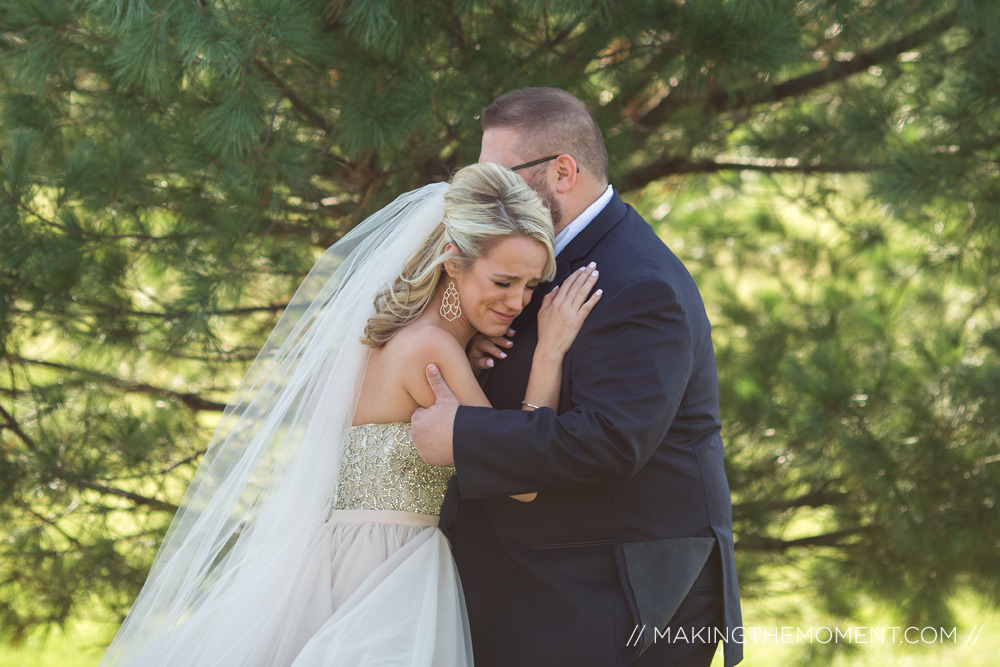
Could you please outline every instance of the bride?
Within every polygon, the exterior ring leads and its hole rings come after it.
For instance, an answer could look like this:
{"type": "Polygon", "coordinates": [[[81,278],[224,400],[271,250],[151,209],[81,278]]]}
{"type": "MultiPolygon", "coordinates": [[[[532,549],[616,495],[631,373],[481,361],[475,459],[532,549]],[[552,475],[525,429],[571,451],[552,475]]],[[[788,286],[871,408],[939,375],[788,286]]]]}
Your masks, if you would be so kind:
{"type": "MultiPolygon", "coordinates": [[[[471,665],[472,651],[460,582],[447,541],[435,525],[451,470],[423,464],[410,443],[408,421],[415,408],[434,403],[424,368],[434,362],[462,403],[488,406],[464,351],[475,333],[503,337],[538,285],[554,276],[553,224],[540,198],[518,175],[497,165],[481,162],[458,171],[450,184],[433,184],[405,194],[355,228],[321,257],[304,281],[231,400],[160,549],[144,587],[100,665],[184,666],[471,665]]],[[[539,312],[539,342],[524,403],[525,409],[557,405],[562,359],[601,293],[592,291],[598,272],[580,270],[543,299],[539,312]]],[[[534,493],[511,499],[530,503],[534,493]]]]}

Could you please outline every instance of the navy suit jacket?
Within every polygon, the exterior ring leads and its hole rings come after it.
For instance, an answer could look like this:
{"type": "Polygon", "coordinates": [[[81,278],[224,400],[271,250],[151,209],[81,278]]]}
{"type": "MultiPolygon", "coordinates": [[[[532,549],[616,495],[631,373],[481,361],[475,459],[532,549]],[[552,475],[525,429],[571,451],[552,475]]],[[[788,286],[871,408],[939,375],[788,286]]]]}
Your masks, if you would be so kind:
{"type": "MultiPolygon", "coordinates": [[[[653,628],[664,629],[718,544],[724,623],[732,629],[742,625],[733,552],[730,493],[724,470],[716,369],[709,323],[699,291],[687,270],[637,213],[615,194],[607,206],[558,256],[557,280],[539,290],[515,324],[515,344],[506,360],[499,361],[483,383],[494,409],[459,407],[454,428],[455,475],[442,508],[441,527],[451,539],[467,601],[477,666],[628,665],[655,642],[653,628]],[[537,311],[543,294],[588,261],[597,261],[603,295],[564,360],[559,409],[520,410],[537,340],[537,311]],[[513,499],[509,495],[537,491],[538,497],[528,504],[513,499]],[[643,624],[647,628],[639,639],[632,633],[643,624]]],[[[741,644],[730,641],[725,647],[727,667],[741,660],[741,644]]]]}

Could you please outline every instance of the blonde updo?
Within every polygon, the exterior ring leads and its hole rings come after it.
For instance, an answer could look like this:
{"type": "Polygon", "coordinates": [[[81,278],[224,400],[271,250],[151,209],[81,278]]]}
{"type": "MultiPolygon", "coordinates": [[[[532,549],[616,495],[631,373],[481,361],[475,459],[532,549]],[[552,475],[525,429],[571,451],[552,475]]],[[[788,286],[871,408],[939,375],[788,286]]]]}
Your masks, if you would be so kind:
{"type": "Polygon", "coordinates": [[[384,286],[374,298],[375,314],[368,320],[362,342],[371,347],[378,347],[386,343],[395,333],[421,315],[432,299],[444,273],[443,263],[450,261],[459,272],[468,272],[476,260],[486,255],[503,239],[517,237],[532,239],[544,245],[548,255],[542,280],[551,280],[555,275],[554,234],[551,217],[542,199],[524,180],[508,169],[492,163],[477,163],[459,170],[454,176],[444,198],[445,207],[442,220],[413,256],[408,260],[399,276],[390,284],[384,286]],[[458,252],[444,252],[448,243],[455,245],[458,252]]]}

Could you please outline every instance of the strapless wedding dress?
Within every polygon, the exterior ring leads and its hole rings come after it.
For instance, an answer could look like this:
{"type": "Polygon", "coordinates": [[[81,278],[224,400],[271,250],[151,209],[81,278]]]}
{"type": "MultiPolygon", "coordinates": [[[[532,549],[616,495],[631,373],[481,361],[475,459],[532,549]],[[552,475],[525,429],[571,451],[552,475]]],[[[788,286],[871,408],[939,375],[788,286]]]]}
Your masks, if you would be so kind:
{"type": "Polygon", "coordinates": [[[345,434],[336,497],[318,518],[301,547],[289,546],[297,551],[291,571],[268,571],[266,576],[230,587],[201,606],[168,631],[160,633],[127,663],[134,667],[465,667],[472,665],[472,650],[463,592],[448,541],[437,527],[438,516],[452,469],[425,465],[415,452],[407,423],[356,425],[345,434]]]}
{"type": "Polygon", "coordinates": [[[303,578],[316,583],[302,618],[300,649],[292,667],[387,665],[429,665],[448,667],[472,664],[472,648],[461,585],[448,542],[436,525],[446,487],[454,469],[426,465],[415,453],[407,422],[368,424],[351,428],[344,446],[336,501],[323,524],[317,527],[311,547],[313,571],[303,578]]]}
{"type": "Polygon", "coordinates": [[[293,667],[343,666],[431,666],[452,667],[472,664],[472,651],[464,600],[449,543],[436,526],[446,487],[454,469],[425,465],[412,446],[408,423],[356,425],[348,433],[342,455],[337,497],[322,525],[317,527],[310,546],[313,571],[294,578],[301,582],[313,582],[294,645],[302,646],[291,663],[293,667]]]}

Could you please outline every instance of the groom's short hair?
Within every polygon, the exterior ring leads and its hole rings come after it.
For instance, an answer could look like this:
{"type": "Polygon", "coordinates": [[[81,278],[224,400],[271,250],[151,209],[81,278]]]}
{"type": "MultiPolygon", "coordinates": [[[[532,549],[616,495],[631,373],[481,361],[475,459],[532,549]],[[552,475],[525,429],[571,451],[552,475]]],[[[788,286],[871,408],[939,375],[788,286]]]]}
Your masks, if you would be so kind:
{"type": "Polygon", "coordinates": [[[494,128],[512,129],[518,132],[518,150],[527,160],[565,153],[572,155],[582,169],[587,169],[600,180],[607,181],[608,157],[601,130],[586,106],[572,94],[562,89],[549,87],[528,87],[509,92],[495,99],[481,113],[481,123],[484,131],[494,128]]]}

